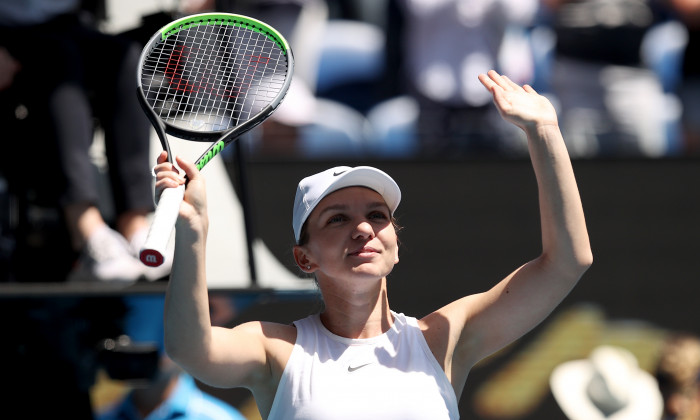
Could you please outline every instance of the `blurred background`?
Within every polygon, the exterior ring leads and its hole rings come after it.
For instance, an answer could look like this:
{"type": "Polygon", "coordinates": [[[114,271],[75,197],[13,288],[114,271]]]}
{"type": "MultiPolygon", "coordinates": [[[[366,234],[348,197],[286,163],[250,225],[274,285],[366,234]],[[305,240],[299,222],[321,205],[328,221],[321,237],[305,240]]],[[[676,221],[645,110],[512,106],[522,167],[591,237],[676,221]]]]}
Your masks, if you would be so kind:
{"type": "MultiPolygon", "coordinates": [[[[667,341],[679,333],[698,336],[700,206],[700,78],[697,33],[700,22],[700,2],[687,0],[322,0],[65,0],[38,7],[35,17],[68,10],[91,30],[127,41],[140,49],[162,25],[190,13],[217,11],[245,14],[269,23],[287,36],[297,63],[293,86],[279,111],[204,169],[212,199],[208,274],[214,323],[230,326],[253,319],[290,322],[318,310],[320,302],[313,285],[293,264],[290,215],[296,183],[304,176],[334,165],[373,165],[394,176],[404,196],[397,213],[401,226],[401,260],[389,278],[393,310],[420,317],[463,295],[483,291],[540,251],[537,193],[524,137],[501,120],[476,75],[493,68],[521,84],[529,83],[555,105],[580,188],[595,259],[594,265],[556,311],[529,335],[474,367],[459,406],[463,419],[567,419],[550,388],[550,374],[563,362],[586,359],[600,345],[620,346],[632,353],[639,368],[655,376],[667,341]]],[[[0,14],[0,99],[3,150],[0,156],[0,317],[4,334],[0,360],[3,365],[2,396],[25,417],[62,412],[77,418],[97,418],[130,394],[133,402],[166,400],[164,380],[181,374],[169,367],[160,348],[161,326],[144,323],[158,316],[168,274],[143,274],[131,280],[109,281],[80,273],[83,250],[73,247],[60,192],[65,186],[52,117],[31,90],[47,74],[58,73],[50,62],[27,78],[30,61],[23,62],[12,41],[18,27],[37,23],[17,21],[22,2],[8,1],[0,14]],[[49,180],[37,168],[57,175],[49,180]]],[[[96,115],[90,122],[89,159],[99,194],[98,207],[107,224],[115,227],[120,216],[109,177],[110,126],[96,115]]],[[[252,420],[260,417],[248,391],[213,389],[197,382],[195,387],[252,420]]],[[[148,161],[136,169],[148,175],[161,145],[149,130],[148,161]]],[[[179,141],[174,149],[187,151],[190,145],[179,141]]],[[[88,103],[98,95],[88,88],[88,103]]]]}

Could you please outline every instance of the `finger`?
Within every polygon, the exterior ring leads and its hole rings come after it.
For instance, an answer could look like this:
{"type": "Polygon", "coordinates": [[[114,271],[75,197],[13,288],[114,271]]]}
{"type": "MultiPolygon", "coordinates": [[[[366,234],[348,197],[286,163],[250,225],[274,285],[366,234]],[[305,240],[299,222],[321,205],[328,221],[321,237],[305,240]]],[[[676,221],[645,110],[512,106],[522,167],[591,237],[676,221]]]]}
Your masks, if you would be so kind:
{"type": "Polygon", "coordinates": [[[479,80],[488,90],[492,90],[493,86],[495,85],[493,81],[488,77],[488,75],[482,73],[482,74],[477,75],[479,80]]]}
{"type": "Polygon", "coordinates": [[[157,173],[156,180],[156,187],[160,186],[165,188],[170,187],[176,187],[185,183],[186,181],[185,177],[177,172],[166,170],[157,173]]]}
{"type": "Polygon", "coordinates": [[[181,177],[180,172],[174,165],[169,162],[164,162],[157,165],[153,167],[152,171],[155,175],[156,179],[157,178],[165,176],[170,176],[174,178],[181,177]]]}
{"type": "Polygon", "coordinates": [[[161,151],[157,158],[157,163],[159,164],[163,163],[167,161],[167,153],[164,149],[163,151],[161,151]]]}
{"type": "Polygon", "coordinates": [[[159,179],[164,179],[168,178],[176,181],[182,183],[185,181],[185,177],[181,174],[179,173],[178,169],[173,167],[172,170],[164,170],[157,172],[157,174],[156,178],[159,179]]]}
{"type": "Polygon", "coordinates": [[[490,70],[487,74],[488,74],[489,78],[498,86],[504,89],[508,89],[512,88],[511,81],[511,83],[507,83],[510,81],[506,80],[504,76],[500,75],[499,73],[494,70],[490,70]]]}
{"type": "Polygon", "coordinates": [[[512,81],[508,76],[504,75],[501,76],[504,82],[509,89],[521,89],[522,87],[518,84],[512,81]]]}
{"type": "Polygon", "coordinates": [[[200,172],[194,164],[194,163],[184,159],[176,155],[176,162],[185,172],[186,177],[190,179],[190,181],[195,179],[199,177],[200,172]]]}
{"type": "Polygon", "coordinates": [[[493,100],[499,111],[501,111],[509,106],[509,102],[506,91],[499,87],[493,90],[493,100]]]}
{"type": "Polygon", "coordinates": [[[154,177],[158,179],[158,178],[164,176],[158,174],[166,173],[171,172],[169,173],[179,174],[178,169],[171,163],[167,159],[167,151],[161,151],[157,158],[157,164],[153,167],[151,171],[154,177]]]}
{"type": "Polygon", "coordinates": [[[167,188],[175,188],[181,185],[185,182],[184,179],[180,179],[167,176],[157,180],[155,184],[156,190],[159,190],[167,188]]]}
{"type": "Polygon", "coordinates": [[[526,92],[531,93],[537,94],[537,92],[534,88],[529,85],[524,85],[523,88],[526,92]]]}
{"type": "Polygon", "coordinates": [[[480,74],[478,77],[480,81],[486,88],[488,90],[493,94],[494,94],[499,91],[503,93],[503,88],[496,83],[493,79],[493,78],[486,74],[480,74]]]}
{"type": "Polygon", "coordinates": [[[155,176],[156,180],[167,178],[170,178],[180,183],[184,182],[184,178],[176,166],[167,160],[163,161],[163,157],[167,159],[167,152],[162,152],[158,157],[158,163],[153,167],[152,171],[155,176]]]}

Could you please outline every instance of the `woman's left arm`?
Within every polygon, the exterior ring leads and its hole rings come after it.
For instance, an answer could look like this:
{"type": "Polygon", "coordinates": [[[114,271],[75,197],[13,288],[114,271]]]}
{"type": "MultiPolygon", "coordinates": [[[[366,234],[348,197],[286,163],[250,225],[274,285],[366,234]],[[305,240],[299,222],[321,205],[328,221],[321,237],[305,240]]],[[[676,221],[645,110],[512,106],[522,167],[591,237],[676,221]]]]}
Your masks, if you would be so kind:
{"type": "Polygon", "coordinates": [[[564,290],[566,294],[592,263],[592,255],[581,201],[571,162],[559,127],[555,109],[546,97],[540,95],[528,85],[522,87],[491,70],[488,75],[482,75],[478,78],[493,94],[495,104],[504,119],[520,127],[527,135],[530,156],[538,186],[542,233],[542,254],[538,261],[541,276],[552,273],[557,277],[547,278],[557,290],[564,290]],[[564,275],[564,281],[559,280],[564,275]]]}
{"type": "Polygon", "coordinates": [[[494,102],[503,118],[524,130],[528,139],[530,157],[537,181],[541,219],[542,254],[518,268],[488,291],[465,297],[446,306],[424,318],[428,340],[431,323],[438,319],[449,322],[450,337],[443,336],[432,343],[440,343],[436,356],[444,356],[444,367],[449,376],[454,379],[464,376],[475,363],[519,338],[540,323],[566,296],[592,263],[592,255],[580,197],[571,162],[559,128],[556,112],[549,100],[527,85],[521,86],[491,70],[487,75],[479,75],[480,82],[493,94],[494,102]]]}

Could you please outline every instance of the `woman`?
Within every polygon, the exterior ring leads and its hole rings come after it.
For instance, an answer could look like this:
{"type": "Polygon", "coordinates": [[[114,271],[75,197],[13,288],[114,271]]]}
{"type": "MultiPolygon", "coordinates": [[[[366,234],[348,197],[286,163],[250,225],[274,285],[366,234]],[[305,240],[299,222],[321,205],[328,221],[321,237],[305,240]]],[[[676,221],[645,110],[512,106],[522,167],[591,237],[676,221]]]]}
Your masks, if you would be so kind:
{"type": "MultiPolygon", "coordinates": [[[[388,175],[371,167],[337,168],[303,179],[297,191],[293,221],[295,237],[294,258],[302,271],[315,274],[325,305],[323,312],[290,325],[254,321],[228,329],[212,327],[209,317],[204,255],[208,223],[203,179],[191,163],[177,158],[189,181],[177,224],[174,266],[166,298],[165,319],[165,349],[174,360],[201,381],[216,387],[245,387],[251,390],[265,419],[390,418],[459,418],[457,405],[470,369],[480,360],[516,340],[543,320],[569,292],[593,261],[580,199],[571,165],[557,122],[556,113],[550,102],[528,86],[522,87],[493,71],[478,78],[491,93],[502,118],[522,128],[528,136],[531,159],[538,182],[542,225],[542,255],[515,270],[490,290],[459,299],[418,320],[391,311],[387,297],[387,276],[398,261],[398,240],[392,216],[401,197],[398,187],[388,175]]],[[[185,182],[183,177],[176,172],[161,153],[157,167],[157,193],[185,182]]]]}

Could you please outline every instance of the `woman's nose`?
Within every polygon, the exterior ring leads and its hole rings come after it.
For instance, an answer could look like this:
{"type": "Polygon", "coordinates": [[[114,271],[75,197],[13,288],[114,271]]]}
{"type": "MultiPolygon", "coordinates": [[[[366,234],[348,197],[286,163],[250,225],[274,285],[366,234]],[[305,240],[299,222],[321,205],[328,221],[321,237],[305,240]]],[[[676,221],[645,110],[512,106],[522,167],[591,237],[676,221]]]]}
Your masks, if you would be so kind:
{"type": "Polygon", "coordinates": [[[373,229],[370,223],[366,221],[362,221],[357,225],[353,234],[353,239],[372,237],[374,233],[373,229]]]}

